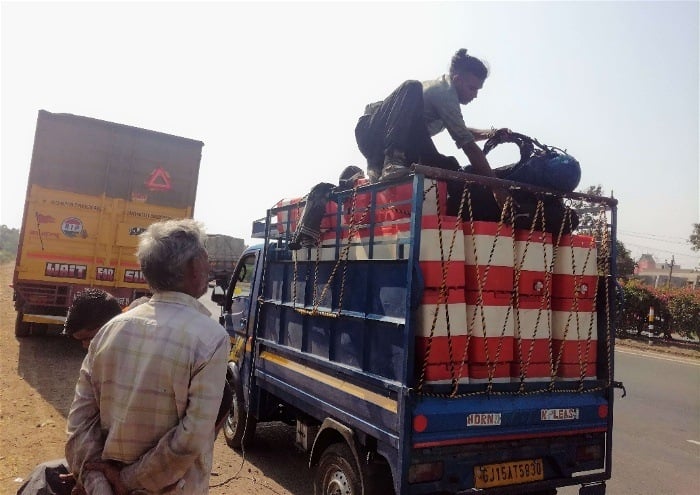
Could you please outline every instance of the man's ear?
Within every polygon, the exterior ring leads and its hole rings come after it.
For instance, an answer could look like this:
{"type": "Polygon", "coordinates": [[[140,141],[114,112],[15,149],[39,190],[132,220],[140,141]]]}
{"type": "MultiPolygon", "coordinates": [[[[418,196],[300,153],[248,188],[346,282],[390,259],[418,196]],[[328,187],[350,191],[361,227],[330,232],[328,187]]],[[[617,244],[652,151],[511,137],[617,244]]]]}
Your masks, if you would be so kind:
{"type": "Polygon", "coordinates": [[[184,270],[184,275],[182,283],[184,289],[188,288],[191,281],[195,274],[194,259],[190,259],[185,263],[184,270]]]}

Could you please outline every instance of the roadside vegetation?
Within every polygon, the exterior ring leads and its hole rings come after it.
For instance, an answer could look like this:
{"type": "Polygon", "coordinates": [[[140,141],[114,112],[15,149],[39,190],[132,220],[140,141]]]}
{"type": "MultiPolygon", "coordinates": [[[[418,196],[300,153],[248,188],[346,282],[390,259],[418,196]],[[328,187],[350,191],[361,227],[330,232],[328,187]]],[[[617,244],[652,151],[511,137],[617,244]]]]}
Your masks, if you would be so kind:
{"type": "MultiPolygon", "coordinates": [[[[620,240],[616,240],[616,258],[617,274],[621,289],[621,301],[622,305],[617,326],[620,336],[640,335],[649,329],[649,318],[650,308],[654,309],[653,333],[670,341],[674,334],[686,339],[697,340],[700,336],[700,291],[689,288],[653,288],[636,279],[634,275],[636,264],[629,251],[620,240]]],[[[598,212],[585,207],[584,203],[573,201],[573,207],[579,215],[579,232],[595,236],[598,212]]],[[[694,224],[692,232],[688,240],[692,250],[700,250],[700,224],[694,224]]],[[[596,185],[580,190],[579,192],[600,196],[606,196],[601,185],[596,185]]]]}
{"type": "Polygon", "coordinates": [[[693,226],[693,230],[688,240],[691,245],[691,249],[694,251],[700,251],[700,223],[694,223],[693,226]]]}
{"type": "Polygon", "coordinates": [[[622,280],[621,285],[624,302],[618,327],[621,331],[640,335],[644,331],[648,331],[650,307],[654,309],[654,334],[661,334],[667,339],[671,339],[674,333],[684,338],[697,340],[700,336],[700,291],[684,288],[655,288],[645,285],[639,281],[634,279],[626,281],[622,280]]]}
{"type": "Polygon", "coordinates": [[[3,263],[15,260],[18,247],[19,237],[19,230],[14,228],[9,228],[5,225],[0,225],[0,263],[3,263]]]}

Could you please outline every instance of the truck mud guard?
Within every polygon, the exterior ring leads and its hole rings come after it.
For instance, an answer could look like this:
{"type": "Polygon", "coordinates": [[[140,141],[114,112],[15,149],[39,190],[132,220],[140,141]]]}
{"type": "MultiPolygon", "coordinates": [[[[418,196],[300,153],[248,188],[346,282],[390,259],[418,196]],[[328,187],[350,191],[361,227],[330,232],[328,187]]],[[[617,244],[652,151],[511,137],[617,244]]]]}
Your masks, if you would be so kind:
{"type": "Polygon", "coordinates": [[[326,448],[336,440],[344,440],[351,450],[356,461],[359,466],[360,459],[355,442],[355,436],[352,429],[332,418],[326,418],[323,422],[314,441],[309,460],[309,466],[310,468],[316,465],[321,455],[326,448]]]}

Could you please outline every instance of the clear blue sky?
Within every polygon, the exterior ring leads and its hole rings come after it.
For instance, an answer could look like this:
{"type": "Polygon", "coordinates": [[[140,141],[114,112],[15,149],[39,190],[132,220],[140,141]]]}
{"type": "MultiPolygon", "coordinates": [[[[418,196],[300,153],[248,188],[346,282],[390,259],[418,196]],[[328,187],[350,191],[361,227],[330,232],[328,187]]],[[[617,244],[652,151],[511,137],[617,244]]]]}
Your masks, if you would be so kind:
{"type": "MultiPolygon", "coordinates": [[[[0,223],[19,228],[38,109],[73,113],[203,140],[204,144],[195,215],[210,231],[249,239],[250,223],[281,198],[304,195],[318,181],[336,182],[339,172],[348,164],[364,165],[352,132],[365,103],[383,98],[404,79],[433,79],[446,71],[451,55],[461,46],[488,62],[492,70],[478,99],[462,109],[468,125],[475,127],[508,127],[569,151],[583,166],[582,188],[598,184],[619,199],[619,237],[635,256],[650,252],[660,262],[673,256],[684,269],[699,265],[700,253],[693,253],[687,243],[693,223],[700,222],[698,128],[699,99],[698,2],[495,2],[283,3],[60,3],[1,3],[1,180],[0,223]]],[[[436,138],[438,149],[467,163],[445,132],[436,138]]],[[[504,150],[492,157],[492,166],[508,164],[516,151],[504,150]]]]}

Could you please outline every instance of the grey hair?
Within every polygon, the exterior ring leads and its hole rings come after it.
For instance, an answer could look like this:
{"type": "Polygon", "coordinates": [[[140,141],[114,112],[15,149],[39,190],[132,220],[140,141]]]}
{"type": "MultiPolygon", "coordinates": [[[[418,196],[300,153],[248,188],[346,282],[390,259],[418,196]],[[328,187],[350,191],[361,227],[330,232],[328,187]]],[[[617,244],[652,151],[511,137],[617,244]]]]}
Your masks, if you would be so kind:
{"type": "Polygon", "coordinates": [[[137,254],[143,274],[152,289],[155,291],[182,290],[187,262],[206,251],[205,246],[206,234],[201,223],[191,219],[178,219],[158,222],[149,226],[140,236],[137,254]]]}

